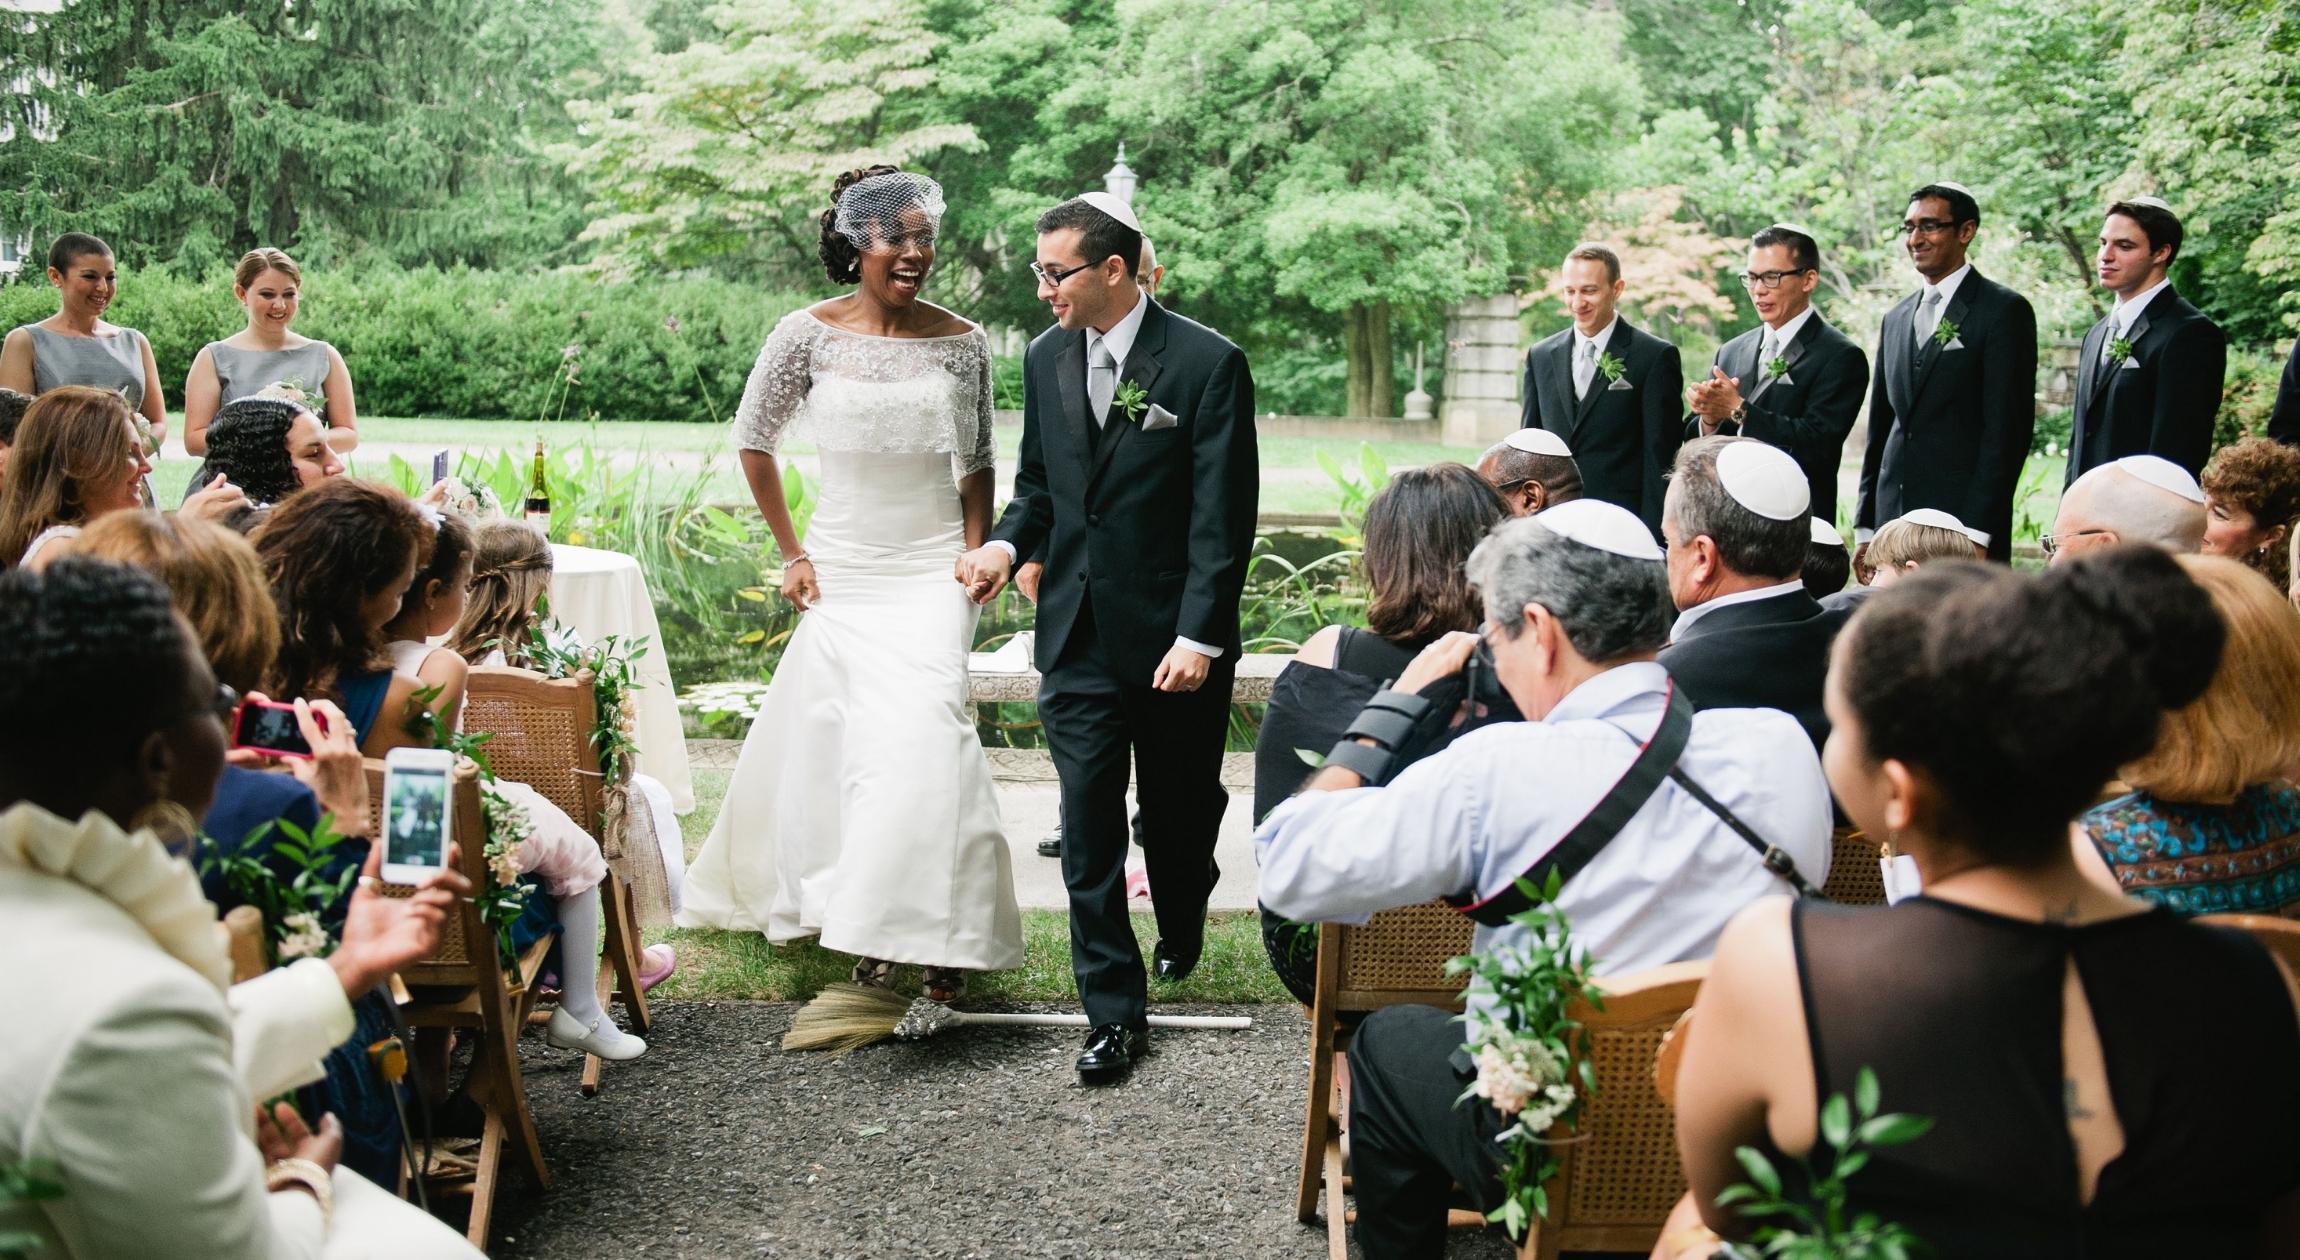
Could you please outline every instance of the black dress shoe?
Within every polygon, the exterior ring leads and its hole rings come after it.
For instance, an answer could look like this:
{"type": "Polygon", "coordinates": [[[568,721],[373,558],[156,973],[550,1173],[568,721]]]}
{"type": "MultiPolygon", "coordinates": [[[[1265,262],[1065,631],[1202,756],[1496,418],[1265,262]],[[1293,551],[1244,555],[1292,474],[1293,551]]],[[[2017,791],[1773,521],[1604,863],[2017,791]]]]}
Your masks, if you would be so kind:
{"type": "Polygon", "coordinates": [[[1202,952],[1202,944],[1186,949],[1161,940],[1155,945],[1153,953],[1153,972],[1161,981],[1176,982],[1184,980],[1193,972],[1202,952]]]}
{"type": "Polygon", "coordinates": [[[1115,1023],[1096,1025],[1091,1029],[1083,1051],[1075,1062],[1080,1084],[1091,1086],[1114,1084],[1124,1079],[1136,1061],[1147,1052],[1147,1029],[1115,1023]]]}
{"type": "Polygon", "coordinates": [[[1059,858],[1061,854],[1062,827],[1059,821],[1037,844],[1036,849],[1039,856],[1050,858],[1059,858]]]}

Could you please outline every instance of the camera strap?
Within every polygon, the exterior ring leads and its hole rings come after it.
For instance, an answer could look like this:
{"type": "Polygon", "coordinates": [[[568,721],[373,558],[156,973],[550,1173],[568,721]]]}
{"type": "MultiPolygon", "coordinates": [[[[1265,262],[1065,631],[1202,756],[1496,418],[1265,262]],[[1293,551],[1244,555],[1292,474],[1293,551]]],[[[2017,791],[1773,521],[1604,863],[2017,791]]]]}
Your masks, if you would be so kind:
{"type": "Polygon", "coordinates": [[[1801,896],[1820,896],[1801,875],[1788,854],[1764,840],[1676,766],[1689,741],[1694,708],[1672,678],[1668,683],[1662,719],[1623,775],[1582,820],[1517,879],[1482,901],[1467,895],[1446,898],[1447,903],[1484,926],[1497,927],[1535,904],[1524,888],[1543,889],[1553,873],[1562,885],[1583,870],[1647,803],[1665,778],[1676,782],[1758,852],[1767,869],[1784,880],[1801,896]]]}

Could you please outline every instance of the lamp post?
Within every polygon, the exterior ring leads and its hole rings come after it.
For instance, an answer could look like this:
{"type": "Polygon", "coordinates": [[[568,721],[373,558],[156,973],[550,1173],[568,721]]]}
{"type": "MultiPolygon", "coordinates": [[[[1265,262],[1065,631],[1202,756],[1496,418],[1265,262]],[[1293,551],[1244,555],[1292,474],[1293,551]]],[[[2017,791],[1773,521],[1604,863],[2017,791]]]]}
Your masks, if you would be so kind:
{"type": "Polygon", "coordinates": [[[1105,190],[1123,202],[1130,204],[1139,182],[1137,175],[1127,164],[1124,142],[1118,144],[1116,162],[1105,175],[1105,190]]]}

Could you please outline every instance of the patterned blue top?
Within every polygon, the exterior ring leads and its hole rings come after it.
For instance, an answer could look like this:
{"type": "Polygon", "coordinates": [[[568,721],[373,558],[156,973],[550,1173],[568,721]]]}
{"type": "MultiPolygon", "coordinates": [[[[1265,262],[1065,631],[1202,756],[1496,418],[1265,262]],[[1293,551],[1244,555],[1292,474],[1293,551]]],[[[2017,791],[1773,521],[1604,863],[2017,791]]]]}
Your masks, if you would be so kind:
{"type": "Polygon", "coordinates": [[[2084,815],[2081,821],[2125,891],[2185,916],[2221,913],[2251,913],[2300,918],[2300,788],[2278,783],[2249,787],[2230,804],[2176,803],[2139,791],[2108,801],[2084,815]]]}

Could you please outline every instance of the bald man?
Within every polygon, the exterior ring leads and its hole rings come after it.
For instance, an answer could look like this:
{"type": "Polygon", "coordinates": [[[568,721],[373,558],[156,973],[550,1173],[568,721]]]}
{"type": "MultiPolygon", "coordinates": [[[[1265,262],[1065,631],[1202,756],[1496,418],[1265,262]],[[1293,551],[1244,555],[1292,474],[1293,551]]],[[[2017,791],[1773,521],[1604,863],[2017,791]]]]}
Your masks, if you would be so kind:
{"type": "Polygon", "coordinates": [[[2153,545],[2179,555],[2199,552],[2207,525],[2206,497],[2185,468],[2157,456],[2131,456],[2085,471],[2063,494],[2051,533],[2042,540],[2053,565],[2077,554],[2122,542],[2153,545]]]}
{"type": "Polygon", "coordinates": [[[1585,492],[1579,466],[1570,454],[1534,452],[1516,445],[1514,436],[1487,448],[1476,466],[1476,472],[1501,494],[1512,516],[1529,516],[1551,506],[1581,498],[1585,492]]]}

